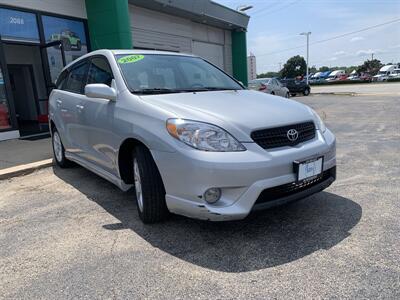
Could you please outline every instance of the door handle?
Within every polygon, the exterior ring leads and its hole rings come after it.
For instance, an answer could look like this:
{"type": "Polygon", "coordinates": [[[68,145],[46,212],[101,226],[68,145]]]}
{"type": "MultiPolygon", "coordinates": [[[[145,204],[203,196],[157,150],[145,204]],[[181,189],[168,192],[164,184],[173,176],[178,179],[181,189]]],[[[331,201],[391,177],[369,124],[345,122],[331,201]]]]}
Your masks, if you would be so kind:
{"type": "Polygon", "coordinates": [[[59,108],[61,106],[62,102],[62,100],[58,99],[56,100],[56,104],[59,108]]]}
{"type": "Polygon", "coordinates": [[[76,105],[77,110],[80,112],[84,109],[84,106],[82,105],[76,105]]]}

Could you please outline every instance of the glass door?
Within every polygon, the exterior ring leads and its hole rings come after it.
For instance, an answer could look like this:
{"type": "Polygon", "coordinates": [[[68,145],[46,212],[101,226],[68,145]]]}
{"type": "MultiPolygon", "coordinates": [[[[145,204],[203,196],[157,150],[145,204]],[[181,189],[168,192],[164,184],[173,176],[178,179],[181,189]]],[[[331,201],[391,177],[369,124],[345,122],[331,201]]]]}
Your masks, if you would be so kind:
{"type": "Polygon", "coordinates": [[[44,71],[46,79],[46,84],[49,96],[51,91],[55,86],[55,82],[61,71],[64,67],[66,65],[66,61],[63,43],[60,41],[54,41],[49,43],[48,43],[42,47],[42,56],[44,71]]]}
{"type": "MultiPolygon", "coordinates": [[[[64,47],[61,41],[53,41],[41,47],[42,49],[42,61],[43,69],[45,76],[47,95],[49,96],[51,92],[55,87],[56,80],[62,70],[66,64],[65,54],[64,51],[64,47]]],[[[38,120],[42,131],[48,131],[48,99],[39,99],[39,112],[38,120]]]]}
{"type": "Polygon", "coordinates": [[[0,35],[0,141],[1,139],[1,133],[3,132],[17,129],[17,124],[15,116],[12,98],[12,95],[8,73],[6,65],[4,51],[3,47],[3,43],[0,35]]]}

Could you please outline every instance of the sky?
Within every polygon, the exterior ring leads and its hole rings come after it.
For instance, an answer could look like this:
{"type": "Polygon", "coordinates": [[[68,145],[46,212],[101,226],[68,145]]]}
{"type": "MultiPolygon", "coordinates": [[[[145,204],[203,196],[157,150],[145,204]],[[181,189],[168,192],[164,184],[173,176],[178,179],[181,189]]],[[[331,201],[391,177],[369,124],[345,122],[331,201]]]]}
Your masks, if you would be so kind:
{"type": "Polygon", "coordinates": [[[371,59],[371,53],[383,63],[400,62],[400,0],[213,0],[234,9],[241,5],[250,5],[254,7],[246,12],[251,17],[248,28],[247,41],[247,50],[255,55],[257,59],[257,73],[276,71],[292,56],[299,55],[306,57],[306,38],[299,33],[311,31],[310,39],[309,66],[341,66],[360,65],[367,59],[371,59]],[[348,35],[325,42],[323,40],[349,33],[380,24],[390,22],[396,20],[396,22],[348,35]]]}

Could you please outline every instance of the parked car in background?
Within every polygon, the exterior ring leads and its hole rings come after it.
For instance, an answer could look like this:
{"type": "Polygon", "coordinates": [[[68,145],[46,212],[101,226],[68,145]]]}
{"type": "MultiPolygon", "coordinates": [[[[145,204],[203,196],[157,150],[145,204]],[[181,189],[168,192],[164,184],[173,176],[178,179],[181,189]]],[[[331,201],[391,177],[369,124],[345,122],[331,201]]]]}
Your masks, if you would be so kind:
{"type": "Polygon", "coordinates": [[[323,72],[319,75],[321,80],[326,80],[329,76],[331,73],[331,71],[327,71],[323,72]]]}
{"type": "Polygon", "coordinates": [[[400,68],[396,68],[398,69],[394,69],[392,73],[392,74],[389,75],[389,79],[392,78],[400,78],[400,68]]]}
{"type": "Polygon", "coordinates": [[[336,139],[315,111],[305,105],[295,101],[248,90],[227,74],[199,57],[177,53],[139,50],[98,50],[83,56],[64,68],[49,98],[49,116],[55,162],[61,167],[68,167],[68,162],[73,161],[101,176],[126,191],[134,187],[138,213],[143,222],[150,223],[161,221],[168,217],[170,212],[204,220],[220,221],[242,219],[252,211],[268,208],[307,197],[328,187],[336,179],[336,139]]]}
{"type": "Polygon", "coordinates": [[[372,81],[386,81],[389,77],[394,71],[397,67],[396,65],[385,65],[387,66],[383,66],[376,75],[372,77],[372,81]]]}
{"type": "Polygon", "coordinates": [[[345,71],[343,70],[334,70],[336,71],[332,71],[327,78],[326,81],[329,82],[340,80],[341,80],[341,77],[342,79],[344,74],[345,76],[345,71]]]}
{"type": "Polygon", "coordinates": [[[309,95],[311,90],[310,86],[306,83],[306,80],[287,79],[285,78],[286,79],[282,79],[278,80],[282,83],[282,85],[288,88],[291,96],[295,96],[297,94],[302,94],[306,96],[308,96],[309,95]]]}
{"type": "Polygon", "coordinates": [[[363,73],[359,76],[359,80],[370,82],[372,81],[372,76],[368,73],[363,73]]]}
{"type": "Polygon", "coordinates": [[[359,80],[360,76],[357,74],[352,74],[346,78],[348,79],[346,80],[350,80],[354,81],[355,80],[359,80]]]}
{"type": "Polygon", "coordinates": [[[282,85],[282,84],[278,79],[274,78],[258,78],[260,79],[251,80],[248,85],[249,89],[258,91],[270,94],[284,97],[289,98],[290,94],[289,89],[282,85]]]}

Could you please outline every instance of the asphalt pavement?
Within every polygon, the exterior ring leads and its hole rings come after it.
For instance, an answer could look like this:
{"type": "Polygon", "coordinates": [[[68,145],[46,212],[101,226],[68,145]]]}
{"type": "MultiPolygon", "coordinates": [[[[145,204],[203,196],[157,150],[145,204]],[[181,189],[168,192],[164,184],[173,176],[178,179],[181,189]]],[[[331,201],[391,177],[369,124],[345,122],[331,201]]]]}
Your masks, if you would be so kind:
{"type": "Polygon", "coordinates": [[[293,204],[259,213],[239,222],[217,223],[199,221],[177,216],[162,224],[143,225],[137,215],[133,192],[123,193],[111,184],[78,166],[67,170],[48,168],[26,176],[0,181],[0,298],[37,299],[105,298],[122,299],[132,298],[187,299],[191,298],[208,299],[244,299],[259,298],[300,299],[313,298],[364,299],[369,298],[400,299],[400,184],[400,133],[399,129],[400,99],[395,95],[387,97],[318,95],[292,99],[308,104],[320,113],[328,126],[337,136],[338,180],[325,191],[293,204]]]}
{"type": "Polygon", "coordinates": [[[340,93],[347,94],[345,93],[372,96],[396,96],[400,97],[400,82],[372,82],[374,83],[352,84],[335,84],[319,85],[315,85],[311,87],[311,93],[340,93]]]}

